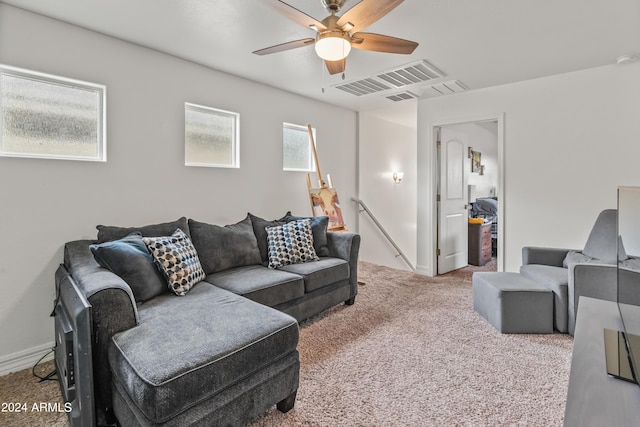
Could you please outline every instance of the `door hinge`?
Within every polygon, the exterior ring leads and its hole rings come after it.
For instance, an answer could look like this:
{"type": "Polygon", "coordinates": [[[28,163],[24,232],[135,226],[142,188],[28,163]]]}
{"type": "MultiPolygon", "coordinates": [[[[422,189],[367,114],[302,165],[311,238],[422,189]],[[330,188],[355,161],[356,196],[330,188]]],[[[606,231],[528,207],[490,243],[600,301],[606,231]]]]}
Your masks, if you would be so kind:
{"type": "Polygon", "coordinates": [[[441,148],[441,141],[438,140],[436,143],[437,148],[441,148]]]}
{"type": "Polygon", "coordinates": [[[439,193],[436,197],[436,201],[439,202],[441,201],[441,196],[439,193]]]}
{"type": "Polygon", "coordinates": [[[436,250],[436,255],[439,256],[440,256],[441,252],[439,248],[436,250]]]}

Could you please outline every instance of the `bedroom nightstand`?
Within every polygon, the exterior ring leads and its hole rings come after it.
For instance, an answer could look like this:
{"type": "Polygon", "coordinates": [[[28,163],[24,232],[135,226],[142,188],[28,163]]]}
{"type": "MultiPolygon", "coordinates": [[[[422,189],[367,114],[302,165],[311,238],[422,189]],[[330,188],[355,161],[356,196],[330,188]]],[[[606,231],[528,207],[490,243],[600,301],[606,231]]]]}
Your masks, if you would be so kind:
{"type": "Polygon", "coordinates": [[[472,265],[482,266],[491,260],[492,250],[491,223],[485,224],[468,224],[468,263],[472,265]]]}

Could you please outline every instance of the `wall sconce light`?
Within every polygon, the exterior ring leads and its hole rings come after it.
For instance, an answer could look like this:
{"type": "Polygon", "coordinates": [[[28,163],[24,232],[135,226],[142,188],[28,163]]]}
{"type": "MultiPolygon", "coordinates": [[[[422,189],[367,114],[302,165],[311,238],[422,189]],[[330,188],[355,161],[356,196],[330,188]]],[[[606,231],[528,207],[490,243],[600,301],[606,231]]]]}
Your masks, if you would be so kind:
{"type": "Polygon", "coordinates": [[[402,180],[404,175],[403,172],[394,172],[393,175],[393,179],[396,184],[399,184],[402,180]]]}

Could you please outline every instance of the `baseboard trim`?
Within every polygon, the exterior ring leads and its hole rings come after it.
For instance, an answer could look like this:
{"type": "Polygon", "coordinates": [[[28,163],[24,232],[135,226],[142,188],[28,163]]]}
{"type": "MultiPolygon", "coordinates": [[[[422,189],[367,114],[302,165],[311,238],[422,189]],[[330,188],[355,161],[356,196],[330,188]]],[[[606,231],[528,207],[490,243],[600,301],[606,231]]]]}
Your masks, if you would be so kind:
{"type": "Polygon", "coordinates": [[[418,274],[427,276],[434,277],[430,268],[426,266],[422,266],[418,265],[417,264],[415,272],[418,274]]]}
{"type": "MultiPolygon", "coordinates": [[[[10,373],[33,367],[33,366],[37,361],[48,353],[54,346],[54,342],[50,342],[41,345],[0,357],[0,377],[10,373]]],[[[52,353],[42,360],[47,361],[53,359],[53,353],[52,353]]]]}

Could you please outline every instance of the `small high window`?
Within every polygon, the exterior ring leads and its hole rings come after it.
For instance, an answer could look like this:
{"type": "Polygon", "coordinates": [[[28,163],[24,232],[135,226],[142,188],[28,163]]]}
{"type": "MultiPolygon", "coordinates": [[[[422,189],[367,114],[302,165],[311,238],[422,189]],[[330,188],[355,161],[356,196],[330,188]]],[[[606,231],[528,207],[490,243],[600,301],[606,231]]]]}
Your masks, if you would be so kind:
{"type": "Polygon", "coordinates": [[[219,167],[239,168],[239,114],[232,112],[217,109],[193,104],[185,103],[185,166],[192,166],[219,167]]]}
{"type": "MultiPolygon", "coordinates": [[[[315,172],[315,164],[313,156],[313,151],[307,127],[288,123],[283,123],[283,170],[290,171],[315,172]]],[[[312,127],[313,140],[316,141],[316,129],[312,127]]]]}
{"type": "Polygon", "coordinates": [[[106,161],[106,86],[0,65],[0,155],[12,157],[29,157],[100,161],[106,161]]]}

